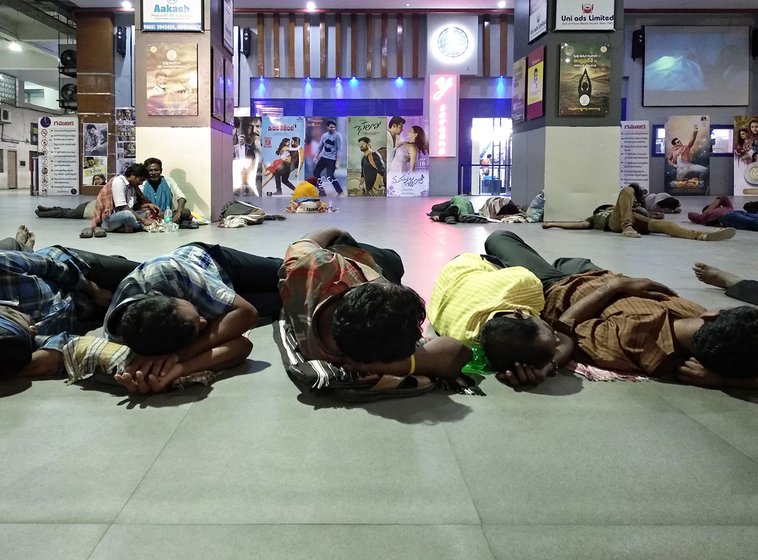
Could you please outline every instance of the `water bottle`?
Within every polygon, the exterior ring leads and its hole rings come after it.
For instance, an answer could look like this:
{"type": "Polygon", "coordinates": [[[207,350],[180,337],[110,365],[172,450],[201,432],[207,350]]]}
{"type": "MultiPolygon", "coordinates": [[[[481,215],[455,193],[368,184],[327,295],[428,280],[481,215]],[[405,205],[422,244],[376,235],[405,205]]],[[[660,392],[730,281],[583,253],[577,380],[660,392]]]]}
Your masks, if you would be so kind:
{"type": "Polygon", "coordinates": [[[332,201],[330,200],[328,203],[328,207],[327,211],[329,212],[333,212],[334,210],[332,201]]]}
{"type": "Polygon", "coordinates": [[[164,221],[163,227],[165,232],[171,232],[175,231],[174,225],[172,219],[173,215],[172,210],[169,206],[164,213],[164,217],[163,221],[164,221]]]}

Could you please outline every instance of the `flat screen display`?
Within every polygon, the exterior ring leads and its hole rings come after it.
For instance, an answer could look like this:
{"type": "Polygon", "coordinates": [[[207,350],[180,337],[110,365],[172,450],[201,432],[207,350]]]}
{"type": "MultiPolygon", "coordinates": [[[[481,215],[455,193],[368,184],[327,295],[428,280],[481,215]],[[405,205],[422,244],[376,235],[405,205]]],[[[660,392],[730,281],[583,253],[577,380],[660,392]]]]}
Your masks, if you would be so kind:
{"type": "Polygon", "coordinates": [[[750,61],[749,26],[644,26],[645,43],[643,88],[643,106],[747,106],[749,102],[750,61]]]}

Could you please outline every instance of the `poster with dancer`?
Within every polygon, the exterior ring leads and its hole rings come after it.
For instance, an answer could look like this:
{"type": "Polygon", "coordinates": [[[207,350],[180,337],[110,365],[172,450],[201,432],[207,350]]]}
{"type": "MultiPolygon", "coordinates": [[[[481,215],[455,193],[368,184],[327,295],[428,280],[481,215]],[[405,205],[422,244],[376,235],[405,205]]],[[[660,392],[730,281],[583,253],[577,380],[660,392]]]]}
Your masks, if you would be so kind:
{"type": "Polygon", "coordinates": [[[753,115],[749,116],[734,116],[733,144],[734,164],[734,196],[753,196],[758,195],[758,116],[753,115]]]}
{"type": "Polygon", "coordinates": [[[665,167],[665,192],[672,194],[708,195],[708,185],[711,149],[710,134],[710,120],[708,116],[699,115],[695,116],[670,116],[665,125],[666,148],[665,167]]]}
{"type": "Polygon", "coordinates": [[[386,196],[387,119],[383,117],[348,117],[347,159],[348,189],[348,196],[386,196]]]}
{"type": "Polygon", "coordinates": [[[562,43],[560,47],[560,69],[558,102],[560,115],[569,116],[603,116],[608,114],[609,108],[611,60],[610,55],[610,45],[604,42],[594,41],[583,41],[581,42],[562,43]]]}
{"type": "Polygon", "coordinates": [[[198,57],[197,44],[171,43],[169,44],[147,44],[146,53],[147,114],[152,116],[179,115],[198,115],[198,57]]]}
{"type": "Polygon", "coordinates": [[[404,122],[401,127],[391,125],[398,117],[388,117],[387,121],[388,127],[388,157],[386,182],[387,188],[387,196],[402,197],[429,196],[429,140],[426,134],[428,127],[422,116],[403,117],[404,122]],[[391,158],[389,146],[391,141],[394,145],[391,158]],[[396,134],[391,131],[400,129],[396,134]]]}
{"type": "Polygon", "coordinates": [[[290,196],[297,184],[302,178],[303,153],[301,147],[301,141],[305,132],[305,126],[304,117],[293,117],[263,116],[262,121],[261,139],[263,168],[262,177],[261,194],[290,196]],[[282,189],[283,184],[287,189],[282,189]]]}
{"type": "Polygon", "coordinates": [[[527,58],[527,73],[526,77],[527,101],[527,106],[526,111],[528,120],[535,119],[544,116],[543,88],[544,86],[543,78],[544,70],[545,47],[541,47],[530,52],[527,58]]]}
{"type": "Polygon", "coordinates": [[[313,176],[318,179],[320,196],[342,195],[347,184],[347,144],[346,140],[348,123],[347,117],[307,117],[306,122],[303,172],[305,178],[313,176]]]}
{"type": "MultiPolygon", "coordinates": [[[[261,175],[262,151],[261,136],[262,118],[246,116],[234,116],[233,139],[233,159],[232,163],[233,171],[233,191],[235,196],[261,196],[262,177],[261,175]]],[[[242,111],[249,112],[249,108],[242,111]]]]}

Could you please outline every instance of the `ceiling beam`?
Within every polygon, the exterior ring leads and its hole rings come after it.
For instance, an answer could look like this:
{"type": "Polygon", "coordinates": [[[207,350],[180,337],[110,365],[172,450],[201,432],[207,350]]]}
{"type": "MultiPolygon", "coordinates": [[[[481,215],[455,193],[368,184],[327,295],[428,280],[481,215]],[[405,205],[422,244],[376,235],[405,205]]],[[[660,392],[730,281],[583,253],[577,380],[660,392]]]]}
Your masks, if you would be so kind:
{"type": "MultiPolygon", "coordinates": [[[[41,9],[22,0],[3,0],[4,5],[13,9],[20,13],[29,17],[46,26],[51,28],[64,35],[75,38],[76,36],[76,27],[64,21],[62,21],[50,15],[41,9]]],[[[67,20],[72,21],[64,9],[61,13],[67,20]]]]}

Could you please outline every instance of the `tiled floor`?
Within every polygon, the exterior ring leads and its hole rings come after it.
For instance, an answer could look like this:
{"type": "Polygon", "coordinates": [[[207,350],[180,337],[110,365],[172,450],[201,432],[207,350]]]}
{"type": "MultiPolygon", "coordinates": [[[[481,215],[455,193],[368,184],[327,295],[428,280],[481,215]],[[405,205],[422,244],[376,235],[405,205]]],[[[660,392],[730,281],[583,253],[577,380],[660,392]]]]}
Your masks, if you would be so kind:
{"type": "MultiPolygon", "coordinates": [[[[620,559],[753,559],[758,549],[758,397],[711,391],[670,383],[592,383],[564,374],[531,391],[516,392],[488,378],[482,385],[487,397],[432,394],[416,399],[350,406],[299,393],[284,373],[269,325],[254,330],[255,346],[247,364],[213,386],[142,398],[44,380],[0,401],[0,557],[9,559],[234,558],[289,559],[620,559]]],[[[699,259],[756,279],[756,233],[741,232],[731,241],[709,243],[650,236],[637,240],[593,232],[544,231],[537,225],[431,224],[424,214],[435,199],[339,199],[337,213],[326,215],[288,215],[288,219],[230,231],[211,226],[168,234],[111,235],[104,239],[78,239],[84,221],[36,219],[31,211],[40,202],[75,206],[77,198],[37,199],[18,192],[0,192],[0,235],[11,235],[22,221],[36,231],[39,247],[55,243],[143,260],[192,240],[213,241],[263,255],[282,255],[289,241],[326,225],[342,226],[360,239],[398,249],[407,266],[406,282],[428,298],[438,269],[450,258],[463,251],[480,251],[488,233],[500,227],[513,229],[549,258],[567,255],[591,257],[596,263],[632,275],[651,276],[708,307],[737,305],[719,290],[697,283],[689,267],[699,259]]],[[[267,198],[259,203],[271,213],[280,213],[286,200],[267,198]]],[[[684,200],[687,209],[701,208],[704,198],[684,200]]]]}

